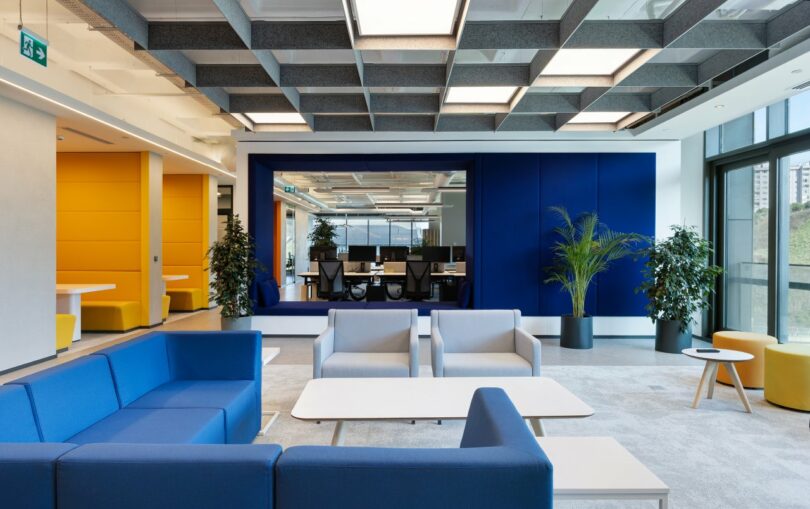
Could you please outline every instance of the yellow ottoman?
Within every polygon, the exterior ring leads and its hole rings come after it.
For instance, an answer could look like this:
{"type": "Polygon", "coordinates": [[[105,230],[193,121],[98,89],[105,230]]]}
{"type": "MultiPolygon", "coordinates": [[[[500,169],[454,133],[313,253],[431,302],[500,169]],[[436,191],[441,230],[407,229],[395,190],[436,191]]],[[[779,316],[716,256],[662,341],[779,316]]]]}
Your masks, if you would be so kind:
{"type": "MultiPolygon", "coordinates": [[[[742,384],[745,388],[760,389],[764,386],[764,352],[767,345],[779,343],[776,338],[763,334],[747,332],[731,331],[720,331],[713,334],[713,344],[714,348],[734,350],[745,352],[755,356],[752,360],[737,363],[735,366],[742,384]]],[[[729,385],[734,385],[724,366],[720,365],[718,370],[717,381],[729,385]]]]}
{"type": "Polygon", "coordinates": [[[76,321],[76,316],[71,314],[56,314],[56,351],[62,351],[68,348],[72,343],[73,334],[76,321]]]}
{"type": "Polygon", "coordinates": [[[768,345],[765,350],[765,386],[764,396],[770,403],[797,410],[810,411],[810,344],[792,344],[768,345]]]}
{"type": "Polygon", "coordinates": [[[197,310],[203,308],[202,297],[202,291],[198,288],[170,288],[165,292],[171,299],[170,311],[183,311],[188,312],[197,310]]]}

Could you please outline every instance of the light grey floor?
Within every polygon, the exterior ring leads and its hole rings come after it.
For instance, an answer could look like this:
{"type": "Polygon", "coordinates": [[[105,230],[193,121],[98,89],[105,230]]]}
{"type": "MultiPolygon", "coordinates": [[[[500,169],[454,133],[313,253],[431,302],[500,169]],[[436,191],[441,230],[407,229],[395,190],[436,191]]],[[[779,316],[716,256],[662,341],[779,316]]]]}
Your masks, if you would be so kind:
{"type": "MultiPolygon", "coordinates": [[[[679,354],[662,353],[654,351],[654,340],[650,338],[612,338],[596,338],[592,350],[576,350],[560,348],[558,338],[542,338],[542,365],[548,365],[643,366],[669,366],[686,365],[693,366],[701,363],[679,354]]],[[[312,344],[315,337],[298,337],[292,338],[264,337],[264,346],[281,347],[281,353],[273,363],[293,365],[312,365],[312,344]]],[[[428,338],[420,338],[420,365],[430,365],[430,344],[428,338]]],[[[709,345],[707,343],[697,339],[692,342],[696,347],[709,345]]]]}

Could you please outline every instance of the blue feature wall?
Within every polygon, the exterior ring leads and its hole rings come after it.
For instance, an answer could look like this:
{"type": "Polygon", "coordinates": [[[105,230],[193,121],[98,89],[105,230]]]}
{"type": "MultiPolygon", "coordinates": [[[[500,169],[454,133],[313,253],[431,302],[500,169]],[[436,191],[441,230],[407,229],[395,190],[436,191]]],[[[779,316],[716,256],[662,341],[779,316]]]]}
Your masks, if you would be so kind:
{"type": "MultiPolygon", "coordinates": [[[[550,264],[553,230],[560,222],[548,207],[564,206],[572,216],[594,210],[610,229],[653,237],[655,233],[656,162],[654,153],[562,153],[558,154],[494,153],[488,154],[327,155],[251,155],[249,167],[249,199],[250,231],[256,240],[258,258],[269,267],[273,267],[273,171],[373,171],[410,170],[431,171],[467,170],[467,273],[473,284],[473,303],[476,308],[518,308],[526,316],[557,316],[571,312],[570,299],[557,286],[544,284],[544,267],[550,264]]],[[[586,311],[595,316],[644,316],[645,297],[633,291],[640,284],[643,261],[628,258],[615,263],[609,272],[599,276],[587,297],[586,311]]]]}

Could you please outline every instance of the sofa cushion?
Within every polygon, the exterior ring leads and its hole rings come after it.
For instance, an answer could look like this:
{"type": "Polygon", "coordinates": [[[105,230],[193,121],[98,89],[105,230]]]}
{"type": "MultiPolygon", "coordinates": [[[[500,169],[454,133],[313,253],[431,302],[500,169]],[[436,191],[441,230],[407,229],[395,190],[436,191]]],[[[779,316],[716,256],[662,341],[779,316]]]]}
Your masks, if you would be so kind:
{"type": "Polygon", "coordinates": [[[409,352],[410,331],[413,319],[411,309],[390,309],[388,310],[335,310],[330,321],[334,329],[334,352],[367,352],[386,353],[409,352]]]}
{"type": "Polygon", "coordinates": [[[280,294],[277,282],[274,278],[270,277],[260,280],[258,285],[260,305],[264,307],[270,307],[274,306],[280,302],[280,294]]]}
{"type": "Polygon", "coordinates": [[[444,353],[444,376],[450,377],[469,376],[532,376],[532,365],[516,353],[444,353]]]}
{"type": "Polygon", "coordinates": [[[130,404],[128,408],[212,408],[224,410],[226,443],[251,443],[259,426],[260,415],[255,411],[255,385],[254,381],[236,380],[207,380],[195,381],[182,380],[167,383],[147,393],[130,404]]]}
{"type": "Polygon", "coordinates": [[[135,409],[125,408],[103,419],[81,432],[71,437],[67,441],[77,444],[100,443],[117,443],[180,444],[187,443],[220,444],[225,443],[225,433],[224,414],[222,410],[210,408],[176,409],[135,409]]]}
{"type": "Polygon", "coordinates": [[[166,338],[161,334],[150,334],[99,351],[94,354],[105,357],[109,361],[121,408],[125,407],[151,390],[171,380],[167,351],[166,338]]]}
{"type": "Polygon", "coordinates": [[[405,353],[358,353],[336,352],[327,358],[322,367],[322,378],[328,378],[375,377],[409,377],[409,355],[405,353]]]}
{"type": "Polygon", "coordinates": [[[0,386],[0,443],[9,442],[40,442],[40,437],[29,398],[24,387],[17,385],[0,386]]]}
{"type": "Polygon", "coordinates": [[[62,442],[115,412],[120,408],[108,362],[105,357],[93,355],[81,358],[16,380],[9,384],[24,385],[33,404],[35,415],[40,427],[41,437],[44,442],[62,442]]]}
{"type": "Polygon", "coordinates": [[[0,445],[0,507],[11,509],[52,509],[56,507],[56,462],[58,458],[77,446],[72,444],[52,443],[9,443],[0,445]]]}

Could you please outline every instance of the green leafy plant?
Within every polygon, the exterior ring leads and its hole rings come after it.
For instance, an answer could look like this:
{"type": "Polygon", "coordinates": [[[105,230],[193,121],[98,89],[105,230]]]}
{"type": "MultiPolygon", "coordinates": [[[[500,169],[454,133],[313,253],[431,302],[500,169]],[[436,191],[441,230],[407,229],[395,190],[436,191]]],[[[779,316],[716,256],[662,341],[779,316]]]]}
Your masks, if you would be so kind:
{"type": "Polygon", "coordinates": [[[429,239],[425,236],[423,236],[420,243],[418,245],[414,245],[410,250],[410,254],[415,255],[422,255],[424,247],[429,247],[430,243],[429,239]]]}
{"type": "Polygon", "coordinates": [[[336,230],[336,226],[324,217],[316,216],[313,230],[309,233],[308,238],[312,243],[312,246],[319,247],[336,247],[334,240],[337,235],[336,230]]]}
{"type": "Polygon", "coordinates": [[[644,271],[645,280],[636,292],[644,292],[648,299],[647,309],[648,315],[653,321],[660,320],[680,321],[681,332],[685,332],[697,311],[704,309],[709,305],[708,298],[714,291],[716,278],[724,272],[721,267],[707,264],[713,251],[710,242],[702,238],[692,226],[671,225],[672,236],[662,241],[654,242],[642,253],[648,257],[644,271]]]}
{"type": "Polygon", "coordinates": [[[601,224],[595,212],[583,213],[573,221],[564,207],[550,207],[560,218],[563,224],[553,230],[560,239],[553,245],[554,263],[546,269],[548,276],[544,283],[557,283],[561,285],[561,289],[569,294],[572,304],[572,317],[584,317],[586,296],[590,285],[596,275],[607,270],[612,262],[635,252],[635,246],[645,238],[639,234],[614,232],[601,224]]]}
{"type": "Polygon", "coordinates": [[[208,252],[210,258],[209,269],[215,277],[210,284],[213,296],[217,304],[222,307],[221,312],[222,317],[235,319],[244,316],[250,316],[253,312],[253,302],[250,297],[249,290],[255,278],[256,271],[261,269],[261,264],[255,259],[253,242],[237,214],[227,220],[224,237],[212,245],[208,252]]]}

